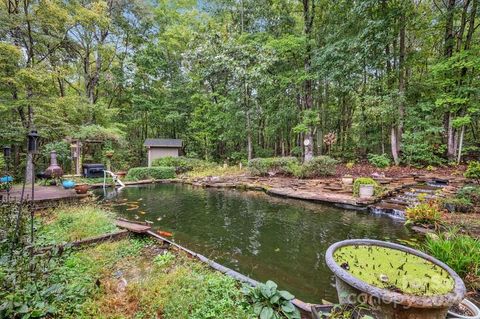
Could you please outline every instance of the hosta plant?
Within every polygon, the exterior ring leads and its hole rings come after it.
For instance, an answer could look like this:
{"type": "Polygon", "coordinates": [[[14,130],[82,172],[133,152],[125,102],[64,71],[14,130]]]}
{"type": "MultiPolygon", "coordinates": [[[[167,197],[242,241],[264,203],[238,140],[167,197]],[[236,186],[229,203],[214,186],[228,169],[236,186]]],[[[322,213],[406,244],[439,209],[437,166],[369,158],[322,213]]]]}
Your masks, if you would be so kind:
{"type": "Polygon", "coordinates": [[[278,287],[276,283],[272,281],[267,281],[265,284],[261,283],[255,287],[244,286],[242,290],[246,298],[253,306],[255,314],[261,319],[278,319],[282,318],[295,319],[301,319],[300,314],[297,308],[293,305],[292,301],[295,297],[287,291],[277,289],[278,287]]]}

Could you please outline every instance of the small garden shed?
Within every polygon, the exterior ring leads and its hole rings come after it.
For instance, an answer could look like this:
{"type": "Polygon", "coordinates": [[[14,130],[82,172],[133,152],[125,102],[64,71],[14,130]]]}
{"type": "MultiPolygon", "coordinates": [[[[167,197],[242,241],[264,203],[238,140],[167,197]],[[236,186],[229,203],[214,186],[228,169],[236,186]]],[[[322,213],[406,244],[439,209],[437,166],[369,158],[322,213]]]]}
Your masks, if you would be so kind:
{"type": "Polygon", "coordinates": [[[153,160],[164,157],[179,157],[180,153],[183,143],[181,139],[146,139],[143,146],[147,147],[148,157],[148,166],[151,167],[153,160]]]}

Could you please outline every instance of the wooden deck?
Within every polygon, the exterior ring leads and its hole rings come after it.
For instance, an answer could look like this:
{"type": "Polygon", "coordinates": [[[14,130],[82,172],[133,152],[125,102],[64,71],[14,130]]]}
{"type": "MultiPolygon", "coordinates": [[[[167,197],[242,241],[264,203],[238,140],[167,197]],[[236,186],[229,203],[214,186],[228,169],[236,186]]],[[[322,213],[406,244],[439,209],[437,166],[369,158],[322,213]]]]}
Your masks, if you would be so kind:
{"type": "MultiPolygon", "coordinates": [[[[80,199],[88,196],[88,194],[81,194],[83,195],[76,194],[75,190],[71,189],[65,189],[59,186],[43,186],[35,185],[34,190],[34,203],[52,201],[72,200],[80,199]]],[[[20,201],[22,191],[22,187],[16,184],[10,191],[8,195],[11,201],[20,201]]],[[[31,190],[32,192],[31,185],[27,185],[25,188],[24,199],[30,201],[32,197],[31,190]]],[[[6,201],[7,199],[7,192],[2,192],[0,193],[6,201]]]]}

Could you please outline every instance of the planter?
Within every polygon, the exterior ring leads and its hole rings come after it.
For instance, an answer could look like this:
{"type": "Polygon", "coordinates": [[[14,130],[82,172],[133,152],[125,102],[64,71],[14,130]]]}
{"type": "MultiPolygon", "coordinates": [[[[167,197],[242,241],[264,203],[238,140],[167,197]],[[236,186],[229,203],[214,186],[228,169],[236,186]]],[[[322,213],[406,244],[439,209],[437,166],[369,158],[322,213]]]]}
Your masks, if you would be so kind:
{"type": "Polygon", "coordinates": [[[75,182],[71,180],[66,180],[62,182],[62,186],[66,189],[71,189],[75,187],[75,182]]]}
{"type": "Polygon", "coordinates": [[[474,304],[465,298],[458,306],[455,306],[449,309],[447,318],[452,319],[456,318],[467,319],[480,319],[480,309],[474,304]]]}
{"type": "Polygon", "coordinates": [[[378,319],[436,319],[445,318],[450,307],[461,302],[466,292],[465,284],[453,270],[443,263],[428,255],[413,249],[400,245],[381,241],[364,239],[366,240],[346,240],[331,245],[326,252],[326,263],[335,275],[337,292],[341,304],[367,304],[378,319]]]}
{"type": "Polygon", "coordinates": [[[353,183],[353,177],[352,177],[345,176],[341,178],[342,184],[345,186],[351,186],[353,183]]]}
{"type": "Polygon", "coordinates": [[[74,188],[77,194],[85,194],[87,193],[89,189],[89,185],[87,184],[78,184],[80,185],[76,185],[74,188]]]}
{"type": "Polygon", "coordinates": [[[369,198],[373,196],[374,194],[375,185],[368,185],[364,184],[359,186],[359,197],[362,198],[369,198]]]}
{"type": "Polygon", "coordinates": [[[6,175],[1,177],[0,178],[0,183],[9,183],[13,182],[13,177],[8,175],[6,175]]]}

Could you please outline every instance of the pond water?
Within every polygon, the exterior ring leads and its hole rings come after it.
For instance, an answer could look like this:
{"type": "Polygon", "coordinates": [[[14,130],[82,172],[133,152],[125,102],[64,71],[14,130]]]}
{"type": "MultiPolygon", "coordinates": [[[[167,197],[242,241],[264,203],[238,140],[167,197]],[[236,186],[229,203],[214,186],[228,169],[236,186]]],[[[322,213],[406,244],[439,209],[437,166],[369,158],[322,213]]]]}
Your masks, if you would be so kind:
{"type": "Polygon", "coordinates": [[[254,279],[260,281],[272,280],[278,283],[280,288],[290,291],[298,298],[306,302],[319,303],[323,299],[335,302],[337,299],[333,276],[325,264],[324,255],[328,246],[337,241],[352,238],[366,238],[386,240],[402,243],[406,240],[416,242],[416,236],[408,231],[402,223],[385,216],[375,215],[365,212],[347,210],[309,202],[272,197],[261,192],[201,188],[177,184],[159,184],[154,185],[124,188],[113,200],[112,207],[120,216],[130,219],[146,220],[154,222],[154,227],[159,230],[172,232],[174,241],[186,247],[254,279]]]}

